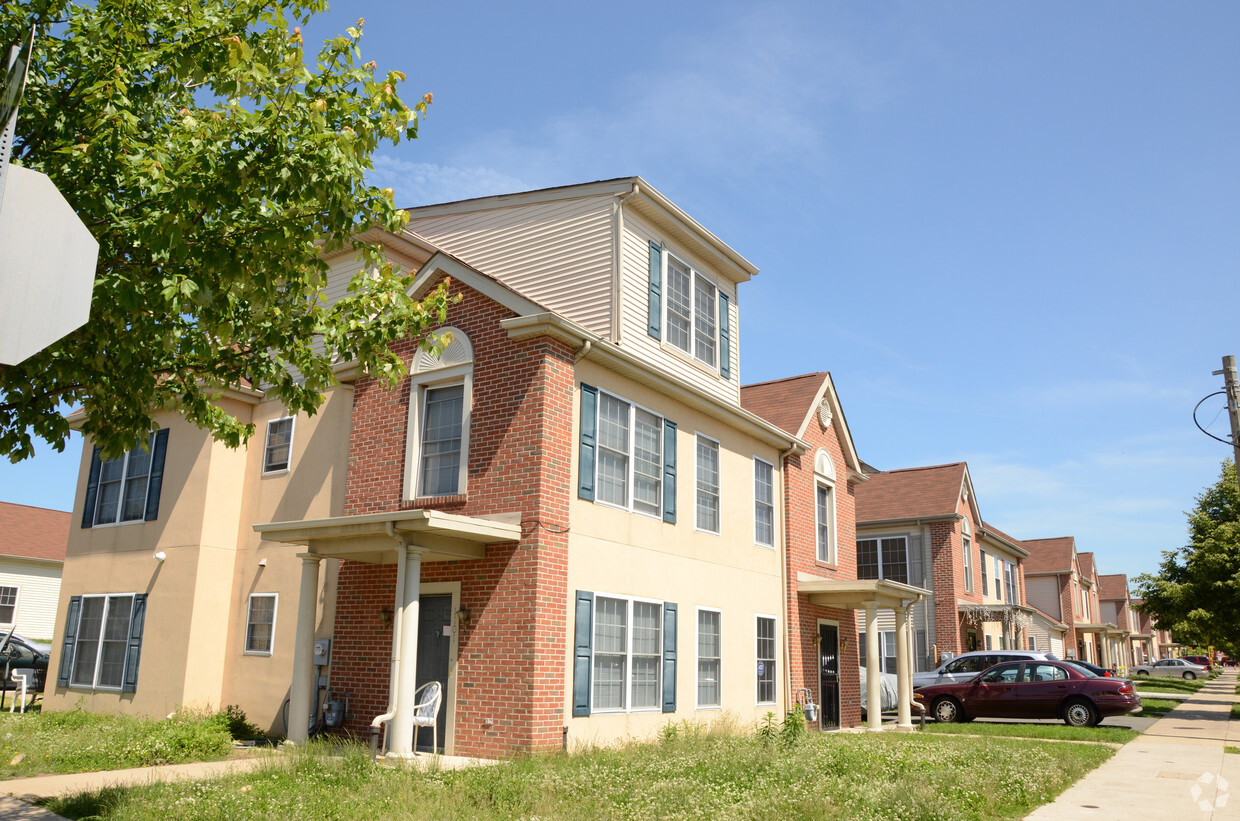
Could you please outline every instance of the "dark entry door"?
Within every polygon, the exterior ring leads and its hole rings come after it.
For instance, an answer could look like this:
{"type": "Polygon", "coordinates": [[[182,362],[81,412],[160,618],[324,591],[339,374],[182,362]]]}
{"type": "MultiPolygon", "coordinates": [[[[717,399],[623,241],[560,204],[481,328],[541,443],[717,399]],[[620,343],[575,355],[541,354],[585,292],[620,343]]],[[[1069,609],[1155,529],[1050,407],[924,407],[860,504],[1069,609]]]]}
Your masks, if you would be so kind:
{"type": "Polygon", "coordinates": [[[838,728],[840,724],[839,684],[839,647],[838,626],[822,624],[819,626],[820,686],[820,728],[825,729],[838,728]]]}
{"type": "MultiPolygon", "coordinates": [[[[417,658],[416,686],[420,687],[433,680],[439,681],[444,690],[444,699],[438,714],[438,742],[441,748],[445,745],[446,735],[447,693],[451,631],[452,595],[422,595],[420,599],[420,609],[417,658]]],[[[420,728],[415,726],[415,749],[430,751],[433,735],[430,727],[420,728]]]]}

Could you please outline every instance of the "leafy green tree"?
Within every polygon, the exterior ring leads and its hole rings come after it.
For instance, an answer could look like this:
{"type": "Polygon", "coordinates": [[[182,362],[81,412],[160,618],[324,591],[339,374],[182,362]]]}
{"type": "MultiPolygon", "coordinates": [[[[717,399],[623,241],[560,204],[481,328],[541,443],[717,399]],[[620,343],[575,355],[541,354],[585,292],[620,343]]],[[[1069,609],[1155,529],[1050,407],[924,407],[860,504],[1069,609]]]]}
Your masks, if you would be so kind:
{"type": "Polygon", "coordinates": [[[1143,574],[1134,580],[1138,593],[1144,600],[1140,610],[1151,614],[1162,628],[1170,629],[1178,642],[1201,646],[1212,645],[1232,658],[1240,658],[1240,498],[1235,463],[1228,461],[1223,463],[1220,479],[1197,497],[1197,507],[1188,515],[1190,544],[1175,551],[1165,551],[1159,575],[1143,574]]]}
{"type": "Polygon", "coordinates": [[[63,0],[0,3],[0,44],[18,42],[36,26],[33,57],[14,142],[12,162],[48,174],[101,244],[89,323],[24,363],[0,368],[0,452],[15,461],[32,456],[36,436],[62,450],[70,430],[62,415],[65,405],[85,408],[85,429],[111,456],[145,439],[157,410],[170,407],[234,447],[253,432],[212,402],[224,386],[261,385],[295,411],[313,412],[333,380],[332,362],[354,361],[394,385],[406,370],[390,346],[403,337],[434,345],[425,330],[442,318],[448,298],[444,288],[418,302],[407,297],[411,279],[383,262],[377,247],[356,240],[367,229],[401,230],[409,215],[393,206],[391,189],[378,190],[363,179],[378,146],[415,138],[431,95],[407,106],[395,89],[406,77],[397,70],[378,76],[374,62],[360,63],[361,21],[327,43],[307,65],[300,26],[327,7],[325,0],[105,0],[79,5],[63,0]],[[322,298],[328,253],[354,246],[365,259],[345,298],[329,305],[322,298]]]}

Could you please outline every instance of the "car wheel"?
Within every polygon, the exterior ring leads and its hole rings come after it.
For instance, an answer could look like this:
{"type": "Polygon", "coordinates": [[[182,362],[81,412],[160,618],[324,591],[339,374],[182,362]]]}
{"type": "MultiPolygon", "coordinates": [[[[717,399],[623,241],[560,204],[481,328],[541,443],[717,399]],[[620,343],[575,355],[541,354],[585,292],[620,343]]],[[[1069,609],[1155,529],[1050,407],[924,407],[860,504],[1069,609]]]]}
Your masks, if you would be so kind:
{"type": "Polygon", "coordinates": [[[1185,671],[1183,674],[1183,678],[1186,680],[1193,680],[1196,678],[1196,674],[1192,671],[1185,671]]]}
{"type": "Polygon", "coordinates": [[[1145,677],[1149,675],[1148,671],[1141,670],[1137,670],[1139,671],[1136,671],[1136,675],[1140,677],[1145,677]]]}
{"type": "Polygon", "coordinates": [[[1066,725],[1077,727],[1091,727],[1097,724],[1100,720],[1097,710],[1090,702],[1080,699],[1076,699],[1065,704],[1063,710],[1063,719],[1066,725]]]}
{"type": "Polygon", "coordinates": [[[937,722],[946,723],[960,723],[966,719],[960,704],[953,698],[944,696],[939,698],[934,701],[931,708],[933,716],[937,722]]]}

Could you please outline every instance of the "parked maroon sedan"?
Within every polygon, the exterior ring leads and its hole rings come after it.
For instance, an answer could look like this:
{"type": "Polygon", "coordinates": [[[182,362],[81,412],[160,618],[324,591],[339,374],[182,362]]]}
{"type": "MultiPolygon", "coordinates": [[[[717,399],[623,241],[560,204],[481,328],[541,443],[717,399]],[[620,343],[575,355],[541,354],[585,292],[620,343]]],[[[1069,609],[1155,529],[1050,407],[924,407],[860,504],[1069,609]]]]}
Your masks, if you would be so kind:
{"type": "Polygon", "coordinates": [[[1071,726],[1094,726],[1104,717],[1140,712],[1143,705],[1131,682],[1120,679],[1098,677],[1081,668],[1062,662],[1040,661],[1010,662],[992,666],[970,682],[925,686],[916,690],[914,697],[928,707],[931,716],[944,723],[969,721],[978,717],[1013,718],[1059,718],[1071,726]]]}

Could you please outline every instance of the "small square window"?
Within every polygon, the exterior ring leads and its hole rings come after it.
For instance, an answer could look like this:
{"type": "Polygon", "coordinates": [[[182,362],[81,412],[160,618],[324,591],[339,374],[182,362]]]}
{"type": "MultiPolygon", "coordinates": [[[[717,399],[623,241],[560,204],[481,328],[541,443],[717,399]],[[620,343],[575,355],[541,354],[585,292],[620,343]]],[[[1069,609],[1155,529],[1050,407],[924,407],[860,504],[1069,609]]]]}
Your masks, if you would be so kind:
{"type": "Polygon", "coordinates": [[[15,622],[18,587],[14,586],[0,586],[0,624],[10,625],[15,622]]]}
{"type": "Polygon", "coordinates": [[[264,459],[264,473],[270,473],[288,470],[290,466],[292,437],[294,421],[292,416],[272,420],[268,423],[264,459]]]}

